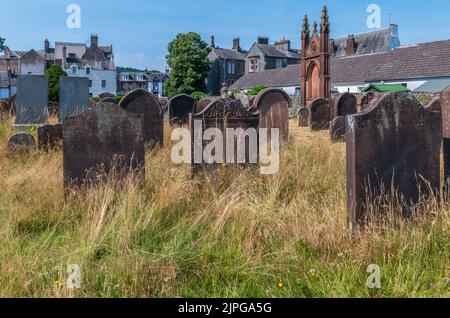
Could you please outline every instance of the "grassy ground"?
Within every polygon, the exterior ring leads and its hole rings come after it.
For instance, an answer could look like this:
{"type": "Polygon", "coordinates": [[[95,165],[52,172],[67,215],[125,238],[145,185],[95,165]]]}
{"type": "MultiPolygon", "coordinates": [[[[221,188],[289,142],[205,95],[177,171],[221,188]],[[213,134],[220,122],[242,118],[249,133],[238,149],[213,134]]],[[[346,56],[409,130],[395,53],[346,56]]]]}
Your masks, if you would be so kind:
{"type": "Polygon", "coordinates": [[[191,180],[188,166],[174,166],[170,160],[170,146],[146,155],[146,182],[140,188],[129,179],[120,191],[111,182],[81,195],[73,194],[64,198],[62,176],[62,152],[36,153],[15,159],[7,155],[7,140],[10,135],[11,120],[0,125],[0,296],[5,297],[324,297],[450,297],[450,250],[449,246],[450,224],[449,205],[440,206],[435,202],[423,202],[421,217],[405,222],[395,218],[378,222],[352,236],[346,224],[345,181],[345,144],[330,144],[327,133],[311,133],[306,129],[298,129],[292,121],[292,140],[283,152],[280,172],[274,176],[262,176],[256,168],[243,172],[233,171],[220,175],[218,180],[191,180]],[[65,287],[67,264],[79,264],[82,274],[82,288],[74,291],[65,287]],[[381,290],[369,290],[366,285],[368,264],[378,264],[382,269],[381,290]]]}

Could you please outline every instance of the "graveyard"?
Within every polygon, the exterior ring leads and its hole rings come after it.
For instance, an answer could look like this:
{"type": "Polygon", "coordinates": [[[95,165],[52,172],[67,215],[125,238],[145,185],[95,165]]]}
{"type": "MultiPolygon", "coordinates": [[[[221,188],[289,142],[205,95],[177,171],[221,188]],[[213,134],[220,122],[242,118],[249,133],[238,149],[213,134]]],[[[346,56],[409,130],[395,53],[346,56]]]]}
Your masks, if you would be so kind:
{"type": "MultiPolygon", "coordinates": [[[[201,76],[181,82],[180,69],[194,74],[191,56],[204,54],[203,62],[207,65],[207,56],[216,49],[213,36],[210,48],[196,33],[180,34],[168,46],[168,62],[177,65],[164,89],[171,93],[163,97],[157,88],[122,86],[123,96],[104,91],[94,96],[91,77],[70,76],[61,68],[61,75],[24,73],[15,75],[17,92],[0,102],[0,298],[41,298],[433,298],[450,297],[450,192],[450,86],[441,88],[438,93],[420,94],[402,84],[369,84],[357,92],[333,89],[333,66],[343,61],[335,57],[335,42],[330,37],[331,24],[328,9],[324,5],[317,24],[305,14],[301,26],[301,50],[297,51],[300,90],[293,95],[283,88],[257,85],[248,91],[223,82],[219,94],[206,94],[208,80],[201,76]],[[186,66],[180,56],[171,56],[172,51],[185,51],[186,66]]],[[[98,35],[91,35],[92,45],[82,57],[101,56],[102,61],[95,64],[99,71],[113,71],[112,47],[98,47],[98,35]]],[[[349,55],[355,54],[356,46],[349,37],[346,49],[349,55]]],[[[234,56],[240,56],[239,39],[234,39],[234,56]]],[[[117,76],[117,82],[129,82],[131,75],[117,76]]],[[[351,68],[356,57],[343,57],[351,68]]],[[[398,53],[393,49],[382,54],[398,53]]],[[[109,86],[101,80],[102,89],[109,86]]]]}

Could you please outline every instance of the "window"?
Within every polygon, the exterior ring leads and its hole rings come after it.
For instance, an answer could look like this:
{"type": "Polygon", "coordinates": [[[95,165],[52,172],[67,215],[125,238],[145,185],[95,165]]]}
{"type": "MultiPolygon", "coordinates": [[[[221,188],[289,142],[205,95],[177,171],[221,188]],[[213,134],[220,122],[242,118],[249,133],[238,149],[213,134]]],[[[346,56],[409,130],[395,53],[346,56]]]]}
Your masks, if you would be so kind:
{"type": "Polygon", "coordinates": [[[77,66],[72,66],[71,69],[72,74],[75,75],[77,74],[77,66]]]}
{"type": "Polygon", "coordinates": [[[280,69],[283,68],[283,60],[281,59],[276,59],[276,69],[280,69]]]}
{"type": "Polygon", "coordinates": [[[153,82],[153,90],[154,92],[158,92],[159,91],[159,87],[158,82],[153,82]]]}
{"type": "Polygon", "coordinates": [[[91,71],[91,68],[90,67],[86,67],[85,72],[86,70],[86,75],[90,75],[91,71]]]}
{"type": "Polygon", "coordinates": [[[96,62],[96,67],[97,69],[101,69],[102,67],[102,62],[96,62]]]}
{"type": "Polygon", "coordinates": [[[296,87],[295,90],[295,95],[298,95],[296,96],[301,95],[301,88],[300,87],[296,87]]]}
{"type": "Polygon", "coordinates": [[[130,80],[130,76],[127,74],[123,74],[122,76],[124,81],[126,81],[130,80]]]}
{"type": "Polygon", "coordinates": [[[139,81],[143,81],[144,80],[144,76],[142,75],[137,75],[137,80],[139,81]]]}
{"type": "Polygon", "coordinates": [[[92,88],[92,80],[89,80],[89,88],[92,88]]]}
{"type": "Polygon", "coordinates": [[[101,84],[102,86],[102,88],[106,88],[106,80],[102,80],[101,84]]]}
{"type": "Polygon", "coordinates": [[[258,72],[258,60],[256,59],[250,59],[249,62],[249,72],[251,73],[258,72]]]}
{"type": "Polygon", "coordinates": [[[235,63],[233,62],[229,62],[228,65],[228,74],[235,74],[235,63]]]}

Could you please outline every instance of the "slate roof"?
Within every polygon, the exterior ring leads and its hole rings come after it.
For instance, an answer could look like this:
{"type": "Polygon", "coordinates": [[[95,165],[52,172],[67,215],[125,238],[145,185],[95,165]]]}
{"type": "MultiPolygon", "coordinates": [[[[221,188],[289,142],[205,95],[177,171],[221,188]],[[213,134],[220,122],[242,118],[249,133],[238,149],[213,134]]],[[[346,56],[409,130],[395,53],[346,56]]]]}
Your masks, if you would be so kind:
{"type": "MultiPolygon", "coordinates": [[[[256,48],[265,56],[271,57],[286,58],[295,58],[300,59],[300,55],[298,50],[283,51],[279,49],[273,45],[263,44],[257,44],[255,43],[252,48],[256,48]]],[[[259,54],[248,54],[247,58],[248,57],[252,57],[259,56],[259,54]]]]}
{"type": "MultiPolygon", "coordinates": [[[[389,28],[381,30],[354,35],[356,47],[356,55],[370,54],[377,53],[388,52],[392,51],[392,44],[396,44],[400,45],[400,41],[398,37],[397,28],[399,28],[395,25],[391,25],[389,28]]],[[[347,41],[348,37],[344,37],[342,38],[334,39],[335,48],[335,57],[342,57],[347,56],[347,41]]]]}
{"type": "Polygon", "coordinates": [[[446,78],[441,78],[431,79],[427,81],[425,83],[414,90],[415,92],[426,93],[437,93],[442,91],[446,88],[450,86],[450,77],[446,78]]]}
{"type": "Polygon", "coordinates": [[[245,54],[233,49],[219,48],[212,48],[213,52],[218,58],[223,59],[244,60],[245,58],[245,54]]]}
{"type": "MultiPolygon", "coordinates": [[[[383,81],[398,80],[426,79],[428,81],[435,78],[435,82],[428,84],[441,87],[445,85],[449,79],[442,79],[450,76],[450,40],[432,42],[409,46],[400,47],[391,52],[361,55],[339,58],[332,58],[331,63],[331,76],[333,85],[342,84],[360,84],[383,81]]],[[[247,89],[259,84],[263,84],[270,87],[278,87],[299,85],[300,81],[300,69],[299,65],[291,65],[283,69],[265,71],[258,73],[251,73],[244,76],[233,84],[232,87],[247,89]]],[[[423,89],[431,90],[436,88],[425,86],[423,89]]]]}
{"type": "Polygon", "coordinates": [[[262,84],[268,87],[275,87],[296,86],[294,85],[300,86],[300,64],[294,64],[281,69],[268,70],[260,72],[250,73],[242,77],[231,86],[231,88],[249,89],[254,87],[254,86],[262,84]]]}

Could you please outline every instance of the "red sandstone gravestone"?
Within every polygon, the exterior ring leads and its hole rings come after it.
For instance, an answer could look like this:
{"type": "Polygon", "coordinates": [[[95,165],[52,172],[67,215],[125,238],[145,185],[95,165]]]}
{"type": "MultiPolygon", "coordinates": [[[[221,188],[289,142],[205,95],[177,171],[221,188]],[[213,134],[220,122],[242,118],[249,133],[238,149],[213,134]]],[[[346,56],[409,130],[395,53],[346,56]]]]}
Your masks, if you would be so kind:
{"type": "Polygon", "coordinates": [[[118,177],[122,178],[132,171],[143,171],[145,162],[144,147],[144,141],[143,116],[130,113],[112,103],[100,103],[94,107],[74,116],[63,119],[63,153],[64,181],[66,188],[72,186],[79,186],[106,177],[113,169],[118,177]]]}
{"type": "Polygon", "coordinates": [[[158,144],[163,146],[163,111],[157,98],[152,94],[144,90],[138,89],[129,93],[123,98],[119,104],[119,106],[129,112],[140,115],[143,115],[144,119],[144,138],[146,143],[151,147],[158,144]]]}
{"type": "Polygon", "coordinates": [[[364,112],[347,117],[347,205],[349,221],[354,225],[364,223],[367,210],[366,201],[370,204],[380,195],[383,188],[389,190],[393,186],[397,193],[403,197],[405,202],[403,216],[409,216],[409,207],[418,202],[421,190],[423,195],[432,194],[438,194],[440,186],[440,152],[442,136],[442,121],[440,113],[427,111],[411,93],[400,92],[385,95],[364,112]],[[427,192],[431,189],[432,193],[427,192]]]}
{"type": "Polygon", "coordinates": [[[272,128],[279,128],[280,142],[287,142],[289,137],[289,108],[291,104],[289,96],[284,91],[276,89],[265,89],[258,94],[254,103],[260,116],[259,124],[259,128],[267,128],[270,136],[272,128]]]}

